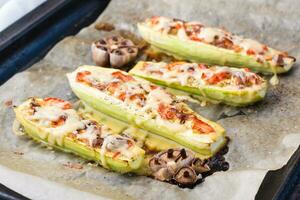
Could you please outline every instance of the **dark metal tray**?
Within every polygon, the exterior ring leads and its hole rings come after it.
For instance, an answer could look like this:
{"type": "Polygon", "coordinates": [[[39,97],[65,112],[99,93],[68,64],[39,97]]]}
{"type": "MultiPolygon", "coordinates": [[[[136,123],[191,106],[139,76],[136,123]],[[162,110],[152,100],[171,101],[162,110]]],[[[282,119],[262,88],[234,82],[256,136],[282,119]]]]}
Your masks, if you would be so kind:
{"type": "MultiPolygon", "coordinates": [[[[16,22],[0,34],[0,85],[9,79],[14,74],[29,67],[34,63],[41,59],[53,45],[66,36],[77,33],[80,29],[92,23],[106,7],[109,1],[107,0],[90,0],[86,1],[74,0],[51,0],[43,4],[16,22]]],[[[290,159],[286,165],[280,169],[268,172],[261,185],[255,199],[260,200],[273,200],[300,199],[300,146],[290,159]]],[[[0,199],[18,200],[27,198],[9,189],[0,183],[0,199]]]]}

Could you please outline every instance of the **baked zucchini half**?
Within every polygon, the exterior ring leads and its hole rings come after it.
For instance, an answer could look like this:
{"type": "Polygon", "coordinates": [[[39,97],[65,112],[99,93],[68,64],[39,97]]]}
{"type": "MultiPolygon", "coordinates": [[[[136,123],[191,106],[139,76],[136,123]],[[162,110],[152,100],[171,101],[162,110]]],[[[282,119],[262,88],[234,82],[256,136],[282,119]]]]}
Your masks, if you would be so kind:
{"type": "Polygon", "coordinates": [[[226,144],[225,131],[221,126],[202,117],[192,110],[184,103],[179,100],[174,96],[167,92],[162,88],[155,85],[145,80],[129,75],[125,72],[119,70],[90,66],[82,66],[73,72],[68,74],[69,83],[73,91],[77,96],[96,110],[123,121],[174,141],[198,153],[205,155],[212,155],[217,152],[220,148],[226,144]]]}
{"type": "Polygon", "coordinates": [[[264,98],[267,88],[267,82],[255,73],[251,72],[247,68],[241,69],[216,66],[209,66],[202,64],[180,62],[166,63],[162,62],[158,63],[141,61],[128,73],[148,80],[154,83],[172,88],[174,89],[181,90],[193,95],[197,95],[205,98],[205,99],[224,103],[229,105],[238,106],[245,106],[256,102],[264,98]]]}
{"type": "Polygon", "coordinates": [[[256,41],[251,39],[246,39],[219,28],[208,27],[198,22],[186,22],[181,20],[162,17],[153,17],[143,22],[138,24],[138,30],[142,37],[148,42],[162,51],[180,59],[191,61],[193,62],[236,67],[243,67],[245,66],[256,72],[269,73],[283,73],[289,71],[296,60],[295,58],[290,56],[285,52],[278,51],[256,41]]]}
{"type": "MultiPolygon", "coordinates": [[[[120,120],[114,118],[98,111],[89,106],[86,102],[81,101],[77,112],[85,118],[100,122],[110,128],[116,134],[125,135],[133,139],[139,147],[146,151],[146,157],[152,157],[153,154],[159,153],[163,151],[167,151],[169,149],[180,149],[184,148],[190,151],[192,151],[173,141],[159,135],[154,134],[148,131],[138,128],[120,120]]],[[[194,152],[196,156],[201,159],[206,159],[211,156],[206,155],[198,154],[194,152]]]]}
{"type": "Polygon", "coordinates": [[[83,118],[74,110],[69,102],[55,98],[30,98],[20,105],[14,108],[17,120],[21,125],[25,134],[38,141],[63,151],[76,154],[88,160],[92,160],[97,162],[105,168],[121,173],[125,173],[135,171],[142,165],[145,152],[141,148],[136,145],[135,141],[130,138],[111,133],[111,129],[104,125],[98,122],[83,118]]]}

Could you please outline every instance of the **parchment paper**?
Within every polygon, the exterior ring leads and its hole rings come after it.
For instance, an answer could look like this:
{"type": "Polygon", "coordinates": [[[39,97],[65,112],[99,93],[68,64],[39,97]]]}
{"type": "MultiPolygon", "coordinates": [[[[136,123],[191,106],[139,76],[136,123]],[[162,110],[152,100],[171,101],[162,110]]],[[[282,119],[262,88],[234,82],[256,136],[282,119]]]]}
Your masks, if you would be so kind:
{"type": "MultiPolygon", "coordinates": [[[[135,23],[148,17],[156,15],[162,15],[189,20],[197,20],[213,26],[224,26],[233,32],[259,40],[275,48],[287,51],[296,58],[300,59],[300,25],[299,16],[300,4],[295,0],[278,1],[260,0],[243,1],[213,0],[191,0],[187,1],[175,0],[126,0],[113,0],[96,22],[107,22],[115,25],[116,30],[109,32],[96,30],[93,25],[84,29],[76,36],[66,38],[57,44],[48,54],[45,58],[24,72],[17,74],[6,83],[0,87],[0,165],[6,169],[5,173],[12,173],[11,170],[27,174],[14,177],[23,181],[28,195],[38,194],[45,199],[54,197],[43,193],[42,188],[47,188],[47,180],[51,181],[49,185],[49,193],[53,190],[50,185],[57,183],[61,187],[66,187],[66,193],[56,195],[56,199],[70,199],[69,192],[75,192],[68,187],[103,197],[117,199],[253,199],[267,170],[281,168],[300,144],[300,71],[297,63],[291,72],[280,77],[280,84],[275,87],[270,87],[266,99],[262,102],[250,107],[239,109],[223,106],[213,106],[201,107],[196,104],[192,106],[203,115],[220,123],[227,130],[227,134],[231,140],[226,158],[230,163],[230,170],[226,172],[220,172],[206,178],[205,182],[192,189],[183,189],[145,177],[119,175],[88,163],[81,159],[68,154],[52,151],[25,138],[15,136],[12,132],[11,128],[14,117],[10,102],[16,105],[31,96],[54,96],[70,100],[76,99],[69,88],[65,74],[84,64],[92,64],[90,49],[91,42],[103,36],[117,34],[121,29],[136,33],[135,23]],[[44,180],[43,184],[30,187],[34,180],[31,175],[39,177],[44,180]]],[[[13,186],[11,178],[1,175],[0,181],[9,182],[13,186]]],[[[81,196],[88,199],[88,196],[81,196]]]]}

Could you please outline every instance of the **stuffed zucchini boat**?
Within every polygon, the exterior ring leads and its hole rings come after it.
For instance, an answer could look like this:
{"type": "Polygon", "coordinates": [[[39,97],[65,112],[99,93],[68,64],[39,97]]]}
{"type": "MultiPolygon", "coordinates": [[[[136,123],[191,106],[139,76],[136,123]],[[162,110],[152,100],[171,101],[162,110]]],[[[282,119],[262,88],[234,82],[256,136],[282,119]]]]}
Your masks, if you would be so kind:
{"type": "Polygon", "coordinates": [[[67,75],[69,80],[70,85],[74,93],[81,99],[95,109],[101,112],[113,117],[174,141],[198,153],[205,155],[212,155],[220,149],[226,143],[225,132],[221,126],[202,117],[193,111],[184,103],[180,101],[174,96],[167,92],[163,89],[145,80],[129,75],[125,72],[119,70],[90,66],[82,66],[73,72],[67,75]]]}
{"type": "Polygon", "coordinates": [[[86,159],[96,161],[105,168],[122,173],[132,172],[136,170],[142,165],[145,152],[141,148],[136,145],[135,141],[127,137],[113,134],[111,129],[104,125],[98,122],[83,118],[74,110],[69,102],[55,98],[30,98],[22,104],[14,108],[17,120],[23,128],[23,132],[32,138],[38,141],[63,151],[76,154],[86,159]]]}
{"type": "Polygon", "coordinates": [[[243,106],[252,104],[264,98],[267,88],[267,84],[265,80],[256,74],[250,71],[246,68],[241,69],[215,66],[208,67],[207,65],[201,64],[181,62],[166,63],[162,62],[158,63],[141,61],[128,73],[148,80],[154,83],[187,92],[193,95],[198,95],[206,99],[224,103],[229,105],[238,106],[243,106]]]}
{"type": "MultiPolygon", "coordinates": [[[[160,153],[161,151],[165,151],[169,149],[180,149],[184,148],[190,151],[191,150],[173,141],[159,135],[154,134],[148,131],[138,128],[120,120],[114,118],[96,110],[91,107],[85,102],[81,101],[77,112],[85,118],[100,122],[110,128],[116,134],[124,135],[129,137],[133,139],[139,147],[141,147],[146,153],[145,158],[146,160],[148,156],[152,157],[153,154],[160,153]]],[[[196,157],[202,159],[206,159],[212,156],[206,155],[198,154],[194,152],[196,157]]]]}
{"type": "Polygon", "coordinates": [[[233,34],[223,29],[208,27],[198,22],[186,22],[181,20],[162,17],[153,17],[143,22],[138,24],[138,29],[142,37],[148,42],[162,51],[180,59],[196,62],[217,65],[240,67],[246,66],[256,72],[269,73],[283,73],[288,71],[297,60],[293,57],[289,56],[286,52],[282,52],[271,48],[254,40],[241,37],[233,34]]]}

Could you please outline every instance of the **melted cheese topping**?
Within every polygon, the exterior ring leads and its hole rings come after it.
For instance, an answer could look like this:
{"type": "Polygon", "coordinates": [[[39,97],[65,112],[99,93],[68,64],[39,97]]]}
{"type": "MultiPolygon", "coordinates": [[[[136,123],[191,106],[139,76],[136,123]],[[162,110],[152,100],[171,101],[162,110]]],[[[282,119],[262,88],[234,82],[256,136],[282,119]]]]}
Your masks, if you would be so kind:
{"type": "Polygon", "coordinates": [[[53,104],[55,105],[47,105],[39,107],[36,107],[35,110],[34,114],[28,117],[29,120],[37,121],[38,124],[43,127],[50,133],[48,137],[48,143],[53,144],[57,143],[58,145],[62,145],[64,136],[67,134],[77,130],[77,129],[81,129],[85,126],[84,125],[75,110],[71,109],[63,109],[61,106],[53,104]],[[56,127],[52,127],[52,122],[58,121],[63,116],[64,120],[63,124],[56,127]]]}
{"type": "MultiPolygon", "coordinates": [[[[89,88],[89,92],[95,93],[96,96],[119,106],[127,112],[140,117],[135,117],[135,123],[138,124],[142,123],[146,120],[155,120],[163,127],[173,130],[193,129],[194,125],[188,125],[188,123],[184,123],[184,121],[192,120],[193,117],[197,118],[194,112],[188,110],[188,116],[194,116],[183,120],[185,114],[181,113],[181,108],[188,106],[181,102],[174,96],[167,92],[163,89],[150,83],[147,81],[129,76],[124,72],[113,70],[101,69],[90,66],[85,66],[80,68],[68,76],[71,82],[76,81],[71,84],[79,84],[78,87],[82,85],[88,86],[90,88],[95,88],[91,90],[89,88]],[[75,78],[77,74],[85,71],[90,71],[86,74],[94,74],[94,71],[100,71],[104,74],[118,74],[119,80],[112,91],[110,87],[111,82],[102,80],[94,84],[98,85],[109,85],[105,88],[98,89],[96,86],[91,85],[88,83],[79,81],[75,78]]],[[[200,131],[200,129],[195,129],[195,134],[206,134],[210,128],[208,128],[205,133],[200,131]]],[[[210,126],[204,122],[203,123],[206,127],[210,126]]],[[[87,90],[87,88],[82,88],[83,90],[87,90]]]]}
{"type": "Polygon", "coordinates": [[[264,51],[263,46],[262,44],[254,40],[250,39],[238,39],[237,41],[236,39],[236,44],[237,44],[241,47],[242,47],[244,51],[246,51],[250,49],[254,51],[257,54],[264,51]]]}
{"type": "Polygon", "coordinates": [[[102,132],[96,125],[90,124],[89,125],[90,121],[88,120],[83,120],[82,123],[85,124],[85,128],[83,132],[79,134],[78,131],[74,134],[76,134],[76,138],[80,140],[81,139],[87,140],[89,146],[93,147],[93,144],[95,140],[96,140],[98,135],[100,136],[102,132]]]}
{"type": "Polygon", "coordinates": [[[32,99],[19,106],[27,119],[35,123],[49,133],[48,136],[48,142],[53,145],[55,144],[63,146],[63,141],[65,136],[81,141],[91,147],[94,147],[94,141],[100,138],[103,140],[103,144],[98,144],[101,146],[100,155],[103,166],[107,167],[106,162],[106,155],[113,158],[118,157],[124,160],[132,160],[138,156],[139,156],[140,151],[136,150],[136,145],[134,141],[127,137],[116,135],[105,125],[90,120],[84,119],[78,115],[76,111],[72,109],[65,109],[65,103],[55,102],[47,103],[42,99],[32,99]],[[56,124],[60,120],[64,120],[60,124],[56,124]],[[115,153],[112,157],[111,153],[115,153]]]}
{"type": "Polygon", "coordinates": [[[158,21],[156,23],[154,27],[155,30],[160,31],[164,31],[168,32],[170,28],[170,24],[172,21],[172,19],[163,17],[160,17],[158,21]]]}
{"type": "Polygon", "coordinates": [[[226,34],[224,33],[226,32],[221,29],[208,27],[203,27],[198,35],[199,38],[208,43],[211,43],[215,41],[217,39],[215,38],[220,39],[224,38],[226,34]]]}
{"type": "Polygon", "coordinates": [[[198,22],[186,22],[169,18],[163,17],[155,17],[153,18],[147,19],[145,24],[153,29],[153,30],[168,34],[175,35],[181,40],[190,40],[194,42],[202,42],[222,48],[234,51],[234,52],[254,57],[257,62],[262,63],[267,62],[271,62],[272,65],[286,67],[284,68],[289,68],[292,63],[296,60],[293,58],[288,56],[286,53],[274,50],[254,40],[250,39],[244,39],[243,37],[235,35],[222,29],[218,28],[206,27],[198,22]],[[277,59],[275,63],[270,60],[279,55],[284,57],[283,61],[278,62],[277,59]],[[192,28],[196,26],[198,28],[192,28]]]}
{"type": "Polygon", "coordinates": [[[197,87],[201,87],[207,85],[211,85],[235,90],[259,86],[264,80],[260,77],[254,73],[244,69],[231,68],[227,67],[214,66],[209,68],[205,66],[201,68],[198,64],[194,63],[171,63],[169,64],[161,62],[162,63],[145,62],[143,66],[137,69],[133,69],[138,71],[141,75],[158,79],[168,82],[168,83],[173,82],[177,83],[183,86],[197,87]],[[214,78],[220,74],[230,74],[221,80],[216,80],[216,83],[210,81],[214,78]]]}
{"type": "Polygon", "coordinates": [[[160,88],[159,88],[150,92],[147,97],[146,106],[145,105],[144,109],[149,109],[157,110],[160,103],[167,104],[171,104],[174,99],[170,94],[165,92],[165,91],[160,88]]]}
{"type": "Polygon", "coordinates": [[[105,158],[104,155],[105,155],[109,152],[113,154],[112,158],[117,157],[118,157],[124,160],[132,160],[137,157],[139,152],[134,150],[134,148],[135,142],[132,140],[126,137],[110,134],[112,135],[107,135],[104,139],[100,152],[100,158],[101,162],[104,167],[107,167],[107,163],[105,158]]]}

